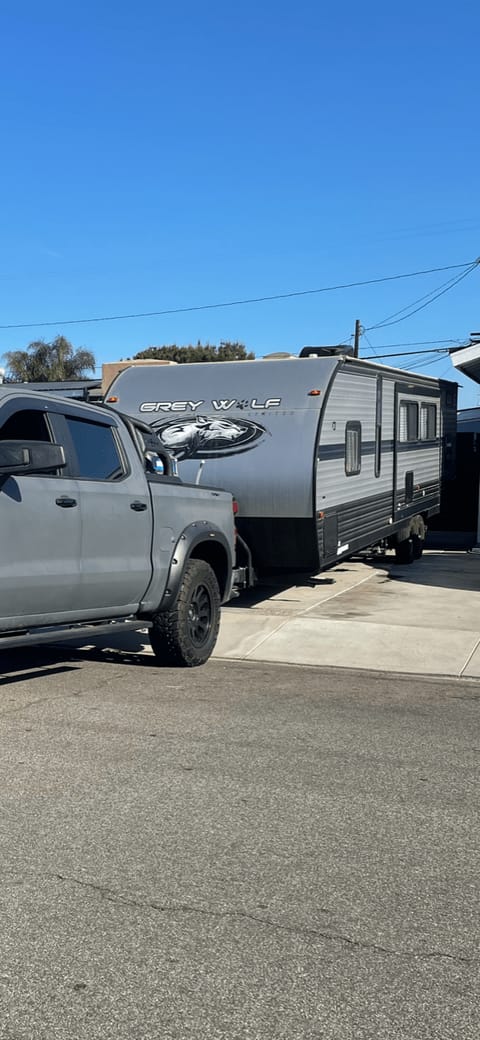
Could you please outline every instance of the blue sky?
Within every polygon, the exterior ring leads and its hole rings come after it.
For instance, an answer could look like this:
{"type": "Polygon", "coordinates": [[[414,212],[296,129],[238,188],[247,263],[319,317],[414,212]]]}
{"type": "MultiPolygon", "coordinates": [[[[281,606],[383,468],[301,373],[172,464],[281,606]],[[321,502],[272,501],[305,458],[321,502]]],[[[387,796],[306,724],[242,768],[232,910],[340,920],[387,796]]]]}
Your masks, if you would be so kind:
{"type": "MultiPolygon", "coordinates": [[[[216,1],[165,3],[36,3],[6,0],[0,20],[2,43],[0,110],[2,134],[0,242],[1,325],[31,324],[31,328],[0,330],[0,353],[61,333],[93,351],[99,363],[129,356],[153,344],[240,340],[258,356],[280,349],[296,353],[305,344],[346,341],[358,318],[369,327],[442,285],[455,271],[290,299],[158,317],[73,325],[66,320],[185,307],[309,289],[473,261],[480,253],[478,52],[480,8],[471,0],[448,4],[426,0],[395,5],[381,2],[335,4],[250,0],[234,6],[216,1]]],[[[480,267],[437,301],[402,323],[369,332],[361,343],[361,354],[386,353],[390,344],[465,339],[480,327],[480,267]]],[[[433,374],[457,379],[446,355],[418,356],[410,362],[433,374]]],[[[480,387],[462,378],[461,408],[480,403],[480,387]]]]}

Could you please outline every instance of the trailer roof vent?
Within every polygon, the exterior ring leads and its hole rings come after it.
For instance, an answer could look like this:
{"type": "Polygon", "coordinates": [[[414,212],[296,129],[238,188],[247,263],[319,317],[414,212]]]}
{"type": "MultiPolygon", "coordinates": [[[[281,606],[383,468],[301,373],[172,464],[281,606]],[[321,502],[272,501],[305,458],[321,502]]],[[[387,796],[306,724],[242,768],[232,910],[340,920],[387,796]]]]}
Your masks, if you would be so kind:
{"type": "Polygon", "coordinates": [[[345,355],[354,356],[354,348],[351,346],[339,344],[340,345],[326,346],[306,346],[302,348],[299,354],[300,358],[311,357],[319,357],[341,355],[345,355]]]}
{"type": "Polygon", "coordinates": [[[276,360],[297,359],[296,356],[288,352],[275,352],[263,356],[260,360],[276,360]]]}

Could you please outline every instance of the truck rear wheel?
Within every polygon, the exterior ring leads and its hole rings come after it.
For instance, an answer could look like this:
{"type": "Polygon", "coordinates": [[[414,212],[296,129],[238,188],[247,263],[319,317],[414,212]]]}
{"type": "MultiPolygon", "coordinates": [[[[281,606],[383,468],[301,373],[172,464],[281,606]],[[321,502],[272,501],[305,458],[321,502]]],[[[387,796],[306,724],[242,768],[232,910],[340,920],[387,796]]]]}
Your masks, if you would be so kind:
{"type": "Polygon", "coordinates": [[[204,560],[190,559],[186,564],[180,590],[175,606],[172,610],[155,615],[150,633],[150,641],[157,660],[164,665],[191,667],[202,665],[208,660],[216,644],[220,622],[220,609],[221,605],[219,588],[213,569],[204,560]]]}

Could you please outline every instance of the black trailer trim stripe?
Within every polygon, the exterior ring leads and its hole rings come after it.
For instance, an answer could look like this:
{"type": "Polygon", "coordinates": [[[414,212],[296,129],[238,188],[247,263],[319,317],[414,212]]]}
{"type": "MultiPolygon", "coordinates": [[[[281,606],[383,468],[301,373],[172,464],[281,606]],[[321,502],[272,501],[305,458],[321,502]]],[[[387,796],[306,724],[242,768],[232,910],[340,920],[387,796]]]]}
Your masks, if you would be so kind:
{"type": "Polygon", "coordinates": [[[400,454],[415,451],[419,451],[426,449],[438,448],[440,445],[440,440],[436,437],[435,439],[425,440],[419,441],[421,440],[406,442],[399,442],[397,445],[397,450],[400,454]]]}
{"type": "Polygon", "coordinates": [[[388,493],[358,500],[353,500],[325,513],[325,517],[336,515],[338,526],[338,544],[344,547],[344,552],[339,552],[324,554],[323,525],[321,518],[317,519],[318,538],[320,555],[324,565],[338,560],[382,539],[392,537],[411,518],[420,514],[428,517],[439,512],[440,498],[440,487],[429,485],[424,496],[421,491],[416,493],[414,501],[407,504],[397,505],[396,515],[392,516],[392,494],[388,493]]]}
{"type": "MultiPolygon", "coordinates": [[[[345,446],[344,442],[336,442],[338,443],[325,445],[320,444],[318,452],[318,462],[329,461],[345,458],[345,446]]],[[[421,441],[403,442],[397,444],[397,451],[402,454],[436,448],[440,446],[439,438],[421,441]]],[[[362,457],[375,454],[375,441],[362,441],[361,454],[362,457]]],[[[395,445],[393,440],[382,440],[381,445],[382,455],[384,453],[393,452],[395,445]]]]}
{"type": "MultiPolygon", "coordinates": [[[[351,513],[357,516],[366,510],[377,507],[393,518],[394,522],[398,520],[398,516],[393,517],[392,507],[393,503],[393,491],[391,487],[388,491],[373,495],[362,497],[361,499],[355,498],[339,504],[329,509],[325,509],[324,514],[327,517],[333,514],[340,516],[340,514],[351,513]]],[[[440,491],[440,481],[415,485],[415,496],[413,502],[408,503],[408,510],[413,509],[415,513],[424,512],[431,504],[432,498],[438,499],[440,491]]],[[[405,509],[405,504],[401,507],[405,509]]]]}

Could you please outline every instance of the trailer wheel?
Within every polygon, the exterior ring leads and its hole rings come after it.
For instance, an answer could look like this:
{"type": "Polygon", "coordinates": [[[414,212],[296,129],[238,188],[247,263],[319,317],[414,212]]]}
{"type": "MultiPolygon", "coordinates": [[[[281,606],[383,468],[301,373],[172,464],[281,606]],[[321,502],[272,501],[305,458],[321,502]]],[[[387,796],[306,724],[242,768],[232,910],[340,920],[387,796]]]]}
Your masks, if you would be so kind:
{"type": "Polygon", "coordinates": [[[416,534],[412,534],[413,550],[413,556],[414,560],[420,559],[423,553],[425,543],[425,539],[416,534]]]}
{"type": "Polygon", "coordinates": [[[399,564],[408,565],[412,563],[415,557],[414,554],[414,547],[413,538],[412,536],[396,543],[395,550],[396,563],[399,564]]]}
{"type": "Polygon", "coordinates": [[[164,665],[190,667],[194,667],[204,664],[211,655],[215,646],[219,630],[221,601],[217,580],[213,570],[204,560],[190,559],[186,565],[180,590],[174,609],[154,615],[150,636],[151,645],[158,662],[164,665]]]}

